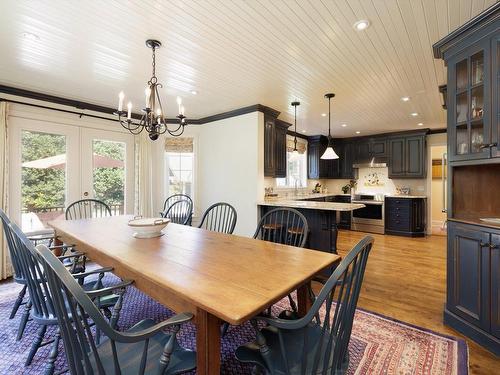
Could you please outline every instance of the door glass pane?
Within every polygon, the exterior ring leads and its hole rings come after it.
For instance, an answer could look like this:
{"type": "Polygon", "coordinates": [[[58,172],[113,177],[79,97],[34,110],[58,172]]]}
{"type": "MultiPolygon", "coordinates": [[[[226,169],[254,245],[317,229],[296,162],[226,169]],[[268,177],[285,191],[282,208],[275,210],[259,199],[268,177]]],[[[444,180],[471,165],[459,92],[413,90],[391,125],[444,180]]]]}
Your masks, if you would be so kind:
{"type": "Polygon", "coordinates": [[[478,152],[482,152],[481,145],[482,145],[484,140],[483,137],[484,129],[482,121],[480,121],[472,123],[471,128],[471,152],[475,153],[478,152]]]}
{"type": "Polygon", "coordinates": [[[481,86],[476,87],[471,90],[471,120],[475,120],[480,119],[483,117],[483,85],[479,85],[481,86]]]}
{"type": "Polygon", "coordinates": [[[124,213],[125,181],[125,159],[126,147],[125,143],[121,142],[101,140],[93,140],[93,182],[94,198],[106,203],[111,209],[113,215],[121,215],[124,213]]]}
{"type": "Polygon", "coordinates": [[[44,232],[50,229],[47,222],[64,216],[64,211],[66,192],[66,137],[62,135],[29,131],[21,131],[21,149],[22,171],[21,175],[22,223],[22,230],[28,233],[44,232]]]}
{"type": "Polygon", "coordinates": [[[456,121],[457,123],[461,123],[467,121],[468,117],[467,93],[467,92],[465,92],[456,96],[456,121]]]}
{"type": "Polygon", "coordinates": [[[471,84],[474,85],[482,83],[484,78],[484,55],[482,50],[471,57],[471,84]]]}
{"type": "Polygon", "coordinates": [[[457,140],[456,149],[456,153],[459,154],[464,154],[468,153],[468,134],[467,125],[461,125],[456,128],[456,142],[457,140]]]}
{"type": "Polygon", "coordinates": [[[467,78],[467,60],[463,60],[457,64],[456,67],[456,79],[457,91],[464,90],[467,86],[468,81],[467,78]]]}

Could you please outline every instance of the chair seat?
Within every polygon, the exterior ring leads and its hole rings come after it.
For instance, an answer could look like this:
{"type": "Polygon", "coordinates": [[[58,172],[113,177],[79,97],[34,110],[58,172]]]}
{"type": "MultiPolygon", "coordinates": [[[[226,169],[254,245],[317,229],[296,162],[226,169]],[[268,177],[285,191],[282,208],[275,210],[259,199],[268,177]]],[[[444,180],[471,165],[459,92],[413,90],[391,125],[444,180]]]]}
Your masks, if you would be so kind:
{"type": "MultiPolygon", "coordinates": [[[[99,307],[101,308],[112,307],[115,305],[119,298],[117,294],[112,294],[100,297],[99,298],[99,307]]],[[[83,285],[83,289],[86,291],[91,291],[95,289],[95,285],[97,284],[97,281],[92,281],[88,282],[83,285]]]]}
{"type": "Polygon", "coordinates": [[[275,230],[279,229],[283,227],[283,225],[278,223],[268,223],[261,226],[266,230],[275,230]]]}
{"type": "MultiPolygon", "coordinates": [[[[52,312],[48,315],[42,314],[44,315],[38,315],[32,307],[30,314],[33,320],[41,324],[50,325],[54,325],[58,324],[57,318],[52,312]]],[[[99,297],[99,308],[110,308],[114,306],[118,300],[118,295],[114,294],[110,294],[110,295],[99,297]]],[[[86,291],[90,291],[94,289],[97,281],[91,281],[86,283],[81,287],[86,291]]]]}
{"type": "MultiPolygon", "coordinates": [[[[120,343],[116,342],[117,355],[122,375],[135,375],[139,373],[141,359],[144,348],[144,341],[136,343],[120,343]]],[[[192,370],[196,367],[196,353],[183,348],[176,342],[173,352],[171,356],[169,365],[163,374],[166,375],[178,374],[192,370]]],[[[148,350],[145,374],[158,375],[159,360],[165,346],[171,335],[161,332],[150,338],[148,350]]],[[[98,346],[97,350],[106,374],[113,374],[115,373],[111,342],[107,338],[98,346]]],[[[129,333],[134,332],[141,331],[156,325],[152,319],[147,319],[140,322],[128,330],[129,333]]],[[[95,358],[92,354],[90,358],[94,373],[98,373],[95,358]]]]}
{"type": "Polygon", "coordinates": [[[304,230],[303,227],[291,227],[287,229],[287,231],[289,234],[298,235],[303,234],[304,230]]]}
{"type": "MultiPolygon", "coordinates": [[[[288,359],[289,375],[297,375],[302,374],[304,332],[307,336],[307,340],[309,349],[306,354],[307,358],[307,369],[306,374],[313,374],[312,370],[317,348],[320,340],[322,327],[312,323],[302,329],[298,330],[281,330],[286,355],[288,359]]],[[[279,338],[278,330],[272,326],[267,326],[260,331],[264,336],[269,350],[268,359],[269,367],[261,354],[257,343],[253,342],[239,347],[234,354],[240,362],[256,364],[267,370],[267,372],[274,374],[287,374],[285,363],[282,357],[279,338]]],[[[323,358],[321,358],[317,369],[314,374],[319,374],[323,373],[323,358]]],[[[348,359],[346,359],[338,373],[344,373],[343,369],[347,370],[348,364],[348,359]]],[[[327,330],[323,339],[323,345],[327,345],[330,336],[327,330]]],[[[328,368],[325,372],[329,374],[332,366],[332,359],[330,359],[328,368]]],[[[327,352],[332,353],[335,340],[332,340],[332,349],[327,352]]]]}

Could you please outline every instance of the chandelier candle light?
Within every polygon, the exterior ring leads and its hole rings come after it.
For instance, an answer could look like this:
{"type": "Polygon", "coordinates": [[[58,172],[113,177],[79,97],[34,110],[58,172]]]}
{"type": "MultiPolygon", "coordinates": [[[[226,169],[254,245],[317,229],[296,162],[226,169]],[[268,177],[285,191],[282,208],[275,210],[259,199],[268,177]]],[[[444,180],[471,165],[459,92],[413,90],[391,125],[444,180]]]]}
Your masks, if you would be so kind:
{"type": "Polygon", "coordinates": [[[118,117],[120,124],[131,133],[137,135],[145,129],[151,140],[157,140],[161,134],[168,133],[173,136],[178,136],[182,135],[187,124],[184,106],[182,106],[182,99],[177,96],[178,114],[176,117],[178,121],[177,127],[172,130],[168,128],[167,121],[162,105],[158,89],[164,86],[159,83],[155,73],[155,50],[161,46],[161,42],[149,38],[146,42],[146,46],[152,49],[152,76],[148,82],[145,91],[145,103],[146,107],[142,110],[144,113],[141,118],[139,123],[132,123],[132,103],[128,102],[127,107],[127,111],[123,111],[123,104],[125,96],[122,90],[119,94],[119,98],[118,109],[115,113],[118,117]]]}
{"type": "Polygon", "coordinates": [[[336,95],[332,93],[328,93],[324,95],[328,100],[329,105],[328,118],[328,144],[326,149],[322,156],[319,158],[325,160],[339,159],[339,157],[336,153],[333,148],[333,139],[331,136],[331,99],[336,95]]]}

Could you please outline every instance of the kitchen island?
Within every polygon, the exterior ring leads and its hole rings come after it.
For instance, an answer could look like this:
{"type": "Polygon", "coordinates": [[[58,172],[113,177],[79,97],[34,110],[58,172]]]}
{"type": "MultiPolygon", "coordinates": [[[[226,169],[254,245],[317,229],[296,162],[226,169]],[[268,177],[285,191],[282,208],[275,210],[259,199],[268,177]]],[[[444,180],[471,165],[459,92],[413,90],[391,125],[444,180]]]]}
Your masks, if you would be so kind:
{"type": "Polygon", "coordinates": [[[310,200],[335,195],[333,194],[312,194],[307,196],[301,196],[281,198],[274,198],[268,199],[258,202],[261,216],[273,209],[279,207],[295,208],[306,217],[309,227],[309,235],[306,247],[312,249],[333,253],[337,254],[337,237],[338,233],[337,224],[340,221],[340,212],[349,212],[366,206],[364,204],[344,203],[310,200]]]}

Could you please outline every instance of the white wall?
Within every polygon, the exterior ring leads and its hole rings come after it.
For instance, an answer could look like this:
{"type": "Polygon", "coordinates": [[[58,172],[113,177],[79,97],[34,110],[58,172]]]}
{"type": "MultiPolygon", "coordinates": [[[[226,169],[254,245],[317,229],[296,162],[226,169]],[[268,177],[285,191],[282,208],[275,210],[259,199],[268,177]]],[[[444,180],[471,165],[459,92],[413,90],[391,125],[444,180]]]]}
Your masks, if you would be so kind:
{"type": "Polygon", "coordinates": [[[256,227],[258,215],[256,202],[264,195],[263,150],[263,138],[264,116],[259,111],[206,124],[204,124],[198,128],[197,150],[197,204],[201,214],[211,204],[222,201],[229,203],[237,209],[238,218],[235,234],[247,236],[252,236],[256,227]]]}

